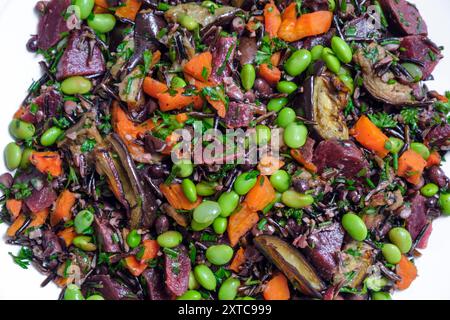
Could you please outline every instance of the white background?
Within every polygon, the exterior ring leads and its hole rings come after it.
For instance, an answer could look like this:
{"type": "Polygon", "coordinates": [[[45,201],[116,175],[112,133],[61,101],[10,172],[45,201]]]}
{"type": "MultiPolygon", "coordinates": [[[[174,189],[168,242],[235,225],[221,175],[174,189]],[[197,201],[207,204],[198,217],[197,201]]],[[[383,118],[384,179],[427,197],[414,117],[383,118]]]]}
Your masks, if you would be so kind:
{"type": "MultiPolygon", "coordinates": [[[[4,153],[2,148],[11,140],[7,128],[13,114],[19,106],[32,80],[39,78],[38,58],[26,51],[25,45],[31,34],[35,33],[37,22],[37,18],[33,10],[36,0],[0,0],[0,136],[0,154],[4,153]]],[[[395,295],[396,299],[450,299],[450,218],[441,218],[433,224],[433,231],[428,247],[421,258],[415,261],[419,270],[419,277],[408,290],[395,295]]],[[[58,298],[59,290],[51,283],[45,288],[40,288],[40,284],[45,277],[32,268],[25,270],[14,264],[8,252],[16,253],[17,247],[7,246],[0,240],[0,299],[54,299],[58,298]]],[[[428,25],[431,39],[450,50],[450,0],[414,0],[428,25]]],[[[442,93],[446,90],[450,90],[450,57],[441,62],[434,73],[435,81],[429,83],[429,87],[437,90],[442,93]]],[[[5,234],[6,227],[4,223],[0,227],[0,238],[5,234]]],[[[6,171],[2,160],[0,164],[0,173],[6,171]]],[[[449,163],[445,172],[450,173],[449,163]]]]}

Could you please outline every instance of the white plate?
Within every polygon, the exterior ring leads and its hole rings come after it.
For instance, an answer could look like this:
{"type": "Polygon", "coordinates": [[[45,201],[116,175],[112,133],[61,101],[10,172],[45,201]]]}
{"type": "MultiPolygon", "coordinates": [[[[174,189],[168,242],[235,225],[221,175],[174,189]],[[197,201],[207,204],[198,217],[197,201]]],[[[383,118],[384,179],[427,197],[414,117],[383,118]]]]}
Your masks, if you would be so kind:
{"type": "MultiPolygon", "coordinates": [[[[0,123],[0,152],[3,153],[3,148],[11,139],[8,133],[8,125],[13,114],[19,106],[32,80],[39,78],[38,58],[26,51],[25,45],[31,34],[35,33],[37,22],[37,18],[33,10],[36,0],[0,0],[0,37],[1,41],[0,58],[0,93],[1,99],[0,106],[1,110],[0,123]]],[[[450,299],[450,274],[449,270],[450,262],[450,219],[440,218],[433,225],[433,232],[429,242],[429,247],[423,251],[424,256],[416,260],[419,273],[419,277],[408,290],[396,294],[395,299],[450,299]]],[[[27,271],[14,264],[8,252],[16,253],[18,248],[5,245],[4,241],[0,238],[0,299],[56,299],[60,291],[52,284],[40,289],[40,283],[46,278],[37,272],[32,266],[27,271]]],[[[429,28],[430,38],[438,44],[450,49],[450,19],[448,15],[450,11],[450,0],[415,0],[429,28]]],[[[430,88],[436,89],[440,92],[450,89],[450,58],[440,63],[434,73],[435,81],[429,83],[430,88]]],[[[0,235],[5,235],[6,227],[3,223],[0,227],[0,235]]],[[[5,171],[3,161],[0,162],[0,173],[5,171]]],[[[445,171],[450,174],[450,168],[447,162],[445,171]]]]}

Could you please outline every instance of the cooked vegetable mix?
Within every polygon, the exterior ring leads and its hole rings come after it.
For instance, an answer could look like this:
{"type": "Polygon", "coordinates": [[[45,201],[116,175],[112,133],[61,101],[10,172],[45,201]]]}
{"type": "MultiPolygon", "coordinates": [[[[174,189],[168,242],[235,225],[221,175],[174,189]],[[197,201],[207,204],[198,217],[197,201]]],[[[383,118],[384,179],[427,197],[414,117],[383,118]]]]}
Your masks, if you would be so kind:
{"type": "Polygon", "coordinates": [[[428,39],[426,25],[416,7],[404,0],[354,1],[347,0],[259,1],[140,1],[51,0],[38,2],[40,21],[37,34],[30,39],[26,48],[42,57],[43,76],[30,86],[29,92],[8,126],[13,141],[4,148],[4,161],[10,172],[0,175],[1,203],[0,221],[8,223],[7,243],[22,246],[14,261],[25,269],[32,262],[63,290],[62,300],[113,300],[130,299],[227,300],[352,299],[390,300],[394,290],[406,290],[418,275],[414,260],[427,245],[434,218],[450,215],[448,179],[440,166],[450,145],[449,92],[442,95],[425,87],[444,50],[428,39]],[[373,18],[380,18],[379,28],[373,29],[373,18]]]}

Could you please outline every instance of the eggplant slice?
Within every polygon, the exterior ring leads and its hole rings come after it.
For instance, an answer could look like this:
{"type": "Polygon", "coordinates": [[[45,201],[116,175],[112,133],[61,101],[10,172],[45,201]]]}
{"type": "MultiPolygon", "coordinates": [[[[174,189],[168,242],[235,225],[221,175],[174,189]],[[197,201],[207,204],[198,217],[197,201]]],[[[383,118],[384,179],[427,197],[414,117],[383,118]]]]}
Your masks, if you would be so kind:
{"type": "Polygon", "coordinates": [[[326,287],[323,281],[317,274],[315,270],[301,253],[289,244],[279,238],[274,236],[263,235],[255,238],[254,241],[255,246],[262,252],[267,259],[274,263],[277,268],[284,273],[294,287],[302,293],[310,297],[321,299],[322,297],[321,291],[323,291],[326,287]]]}

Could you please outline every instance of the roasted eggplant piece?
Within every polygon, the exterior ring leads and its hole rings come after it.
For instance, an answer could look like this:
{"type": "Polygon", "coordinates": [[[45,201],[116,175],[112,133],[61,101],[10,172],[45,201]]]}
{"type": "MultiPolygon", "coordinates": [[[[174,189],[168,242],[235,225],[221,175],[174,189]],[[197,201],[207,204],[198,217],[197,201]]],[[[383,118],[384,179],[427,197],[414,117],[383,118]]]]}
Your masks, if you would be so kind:
{"type": "Polygon", "coordinates": [[[299,96],[296,101],[296,112],[300,115],[304,114],[307,119],[312,122],[311,126],[317,135],[326,140],[332,139],[347,140],[349,137],[349,130],[346,124],[342,111],[347,105],[350,95],[349,91],[345,85],[340,81],[338,77],[323,69],[323,63],[319,62],[315,66],[314,74],[306,79],[303,86],[304,90],[299,96]]]}
{"type": "Polygon", "coordinates": [[[325,290],[325,285],[314,269],[300,252],[286,242],[275,236],[262,235],[255,238],[254,241],[255,245],[264,255],[267,259],[274,263],[277,268],[284,273],[295,288],[305,295],[315,298],[321,298],[322,296],[321,291],[325,290]]]}
{"type": "Polygon", "coordinates": [[[133,71],[126,76],[119,85],[119,95],[121,100],[127,104],[129,110],[135,110],[141,108],[145,104],[145,100],[143,91],[142,86],[144,79],[142,72],[138,66],[133,71]]]}

